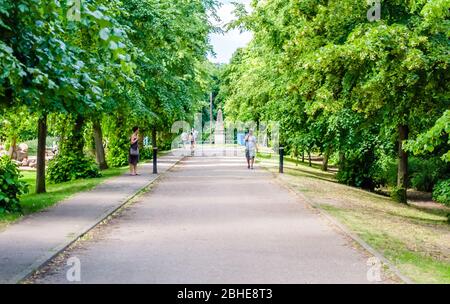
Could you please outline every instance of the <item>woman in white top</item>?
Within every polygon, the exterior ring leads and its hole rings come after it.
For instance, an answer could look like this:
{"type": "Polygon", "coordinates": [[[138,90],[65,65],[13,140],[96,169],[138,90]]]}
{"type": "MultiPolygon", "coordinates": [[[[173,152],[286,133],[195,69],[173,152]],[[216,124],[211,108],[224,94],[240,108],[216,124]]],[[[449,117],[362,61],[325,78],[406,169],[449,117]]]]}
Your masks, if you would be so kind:
{"type": "Polygon", "coordinates": [[[248,169],[253,169],[255,157],[257,152],[257,148],[256,139],[254,135],[252,130],[250,130],[248,134],[247,134],[245,138],[246,156],[247,159],[248,169]]]}

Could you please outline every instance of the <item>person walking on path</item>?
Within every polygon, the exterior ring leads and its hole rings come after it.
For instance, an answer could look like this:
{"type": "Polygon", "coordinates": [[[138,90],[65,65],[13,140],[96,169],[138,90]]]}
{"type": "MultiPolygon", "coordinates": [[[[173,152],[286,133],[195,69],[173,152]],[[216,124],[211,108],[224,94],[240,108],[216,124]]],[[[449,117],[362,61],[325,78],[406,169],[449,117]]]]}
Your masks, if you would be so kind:
{"type": "Polygon", "coordinates": [[[255,137],[252,130],[250,130],[246,136],[245,139],[245,151],[248,167],[248,169],[254,169],[254,163],[257,150],[256,138],[255,137]]]}
{"type": "Polygon", "coordinates": [[[138,175],[137,170],[137,165],[139,161],[139,130],[138,126],[133,128],[133,133],[130,140],[131,141],[131,145],[129,155],[130,173],[133,177],[134,176],[138,175]]]}
{"type": "Polygon", "coordinates": [[[193,128],[189,135],[189,139],[191,146],[190,145],[191,155],[194,156],[195,152],[196,136],[195,131],[193,128]]]}

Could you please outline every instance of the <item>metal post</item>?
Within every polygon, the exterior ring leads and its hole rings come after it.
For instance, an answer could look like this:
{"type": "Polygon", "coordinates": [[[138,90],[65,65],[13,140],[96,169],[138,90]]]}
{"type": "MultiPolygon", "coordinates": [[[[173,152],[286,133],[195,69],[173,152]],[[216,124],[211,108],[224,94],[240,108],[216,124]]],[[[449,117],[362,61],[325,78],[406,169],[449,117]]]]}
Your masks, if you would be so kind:
{"type": "Polygon", "coordinates": [[[213,94],[211,91],[210,96],[210,146],[212,143],[212,135],[213,119],[213,94]]]}
{"type": "Polygon", "coordinates": [[[284,147],[280,147],[279,150],[280,159],[279,162],[279,173],[284,173],[284,147]]]}
{"type": "Polygon", "coordinates": [[[153,174],[158,174],[157,165],[157,153],[158,149],[157,147],[153,147],[153,174]]]}

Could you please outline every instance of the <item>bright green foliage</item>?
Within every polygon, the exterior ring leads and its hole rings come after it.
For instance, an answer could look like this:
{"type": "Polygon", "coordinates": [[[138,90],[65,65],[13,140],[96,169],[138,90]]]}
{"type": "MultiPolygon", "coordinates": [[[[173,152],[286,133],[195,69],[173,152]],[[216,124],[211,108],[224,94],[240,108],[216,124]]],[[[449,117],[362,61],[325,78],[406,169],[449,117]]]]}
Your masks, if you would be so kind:
{"type": "Polygon", "coordinates": [[[19,171],[16,165],[11,161],[9,157],[5,156],[0,158],[0,213],[9,212],[21,212],[19,200],[20,195],[24,194],[28,192],[28,187],[26,183],[19,180],[21,176],[19,171]]]}
{"type": "Polygon", "coordinates": [[[446,179],[439,182],[438,182],[434,188],[433,193],[433,199],[438,202],[442,203],[448,206],[450,206],[450,179],[446,179]]]}
{"type": "MultiPolygon", "coordinates": [[[[129,72],[121,43],[125,39],[120,31],[116,31],[107,37],[101,37],[100,33],[103,28],[114,25],[114,19],[103,14],[108,11],[109,7],[101,5],[101,1],[81,1],[83,7],[80,21],[70,21],[67,17],[66,1],[22,0],[17,1],[4,0],[0,1],[0,17],[1,21],[0,41],[11,49],[10,53],[20,65],[22,71],[18,74],[20,78],[9,75],[1,80],[2,87],[0,91],[0,105],[6,105],[6,109],[13,111],[23,105],[31,112],[42,118],[51,113],[71,113],[85,116],[95,112],[102,108],[102,101],[103,93],[98,75],[103,63],[110,68],[106,71],[114,82],[118,82],[119,78],[113,71],[117,70],[116,65],[121,66],[123,72],[129,72]],[[119,46],[110,48],[115,43],[119,46]]],[[[78,159],[83,159],[85,155],[78,155],[78,159]]],[[[37,156],[42,159],[43,153],[37,156]]],[[[45,191],[42,187],[38,191],[45,191]]]]}
{"type": "Polygon", "coordinates": [[[206,84],[204,66],[206,59],[206,54],[209,50],[208,35],[212,28],[207,18],[207,10],[213,10],[215,1],[207,1],[195,0],[191,1],[155,0],[127,0],[122,2],[126,13],[123,17],[123,22],[133,29],[129,36],[131,41],[141,52],[135,62],[137,66],[136,71],[142,82],[142,86],[133,90],[134,98],[142,101],[145,109],[151,110],[151,112],[140,111],[140,108],[132,108],[141,119],[145,118],[152,126],[164,129],[169,129],[173,121],[185,119],[198,108],[198,102],[203,96],[206,84]]]}
{"type": "MultiPolygon", "coordinates": [[[[173,121],[185,118],[200,107],[209,76],[206,66],[206,55],[209,50],[208,35],[213,29],[208,20],[208,13],[214,13],[216,3],[212,0],[178,1],[166,0],[82,0],[80,16],[69,14],[74,1],[18,0],[0,0],[0,108],[18,120],[17,109],[26,117],[28,112],[36,113],[26,123],[36,123],[36,118],[50,118],[50,131],[60,139],[60,159],[52,162],[49,177],[55,181],[91,176],[89,165],[85,158],[85,140],[93,142],[86,133],[91,122],[101,122],[100,129],[105,128],[103,135],[109,162],[114,166],[121,166],[127,163],[129,145],[128,137],[132,126],[139,125],[146,136],[151,127],[167,131],[173,121]],[[74,157],[82,164],[68,167],[65,162],[74,163],[74,157]],[[110,119],[118,127],[114,129],[109,128],[110,119]]],[[[15,121],[13,128],[1,132],[0,136],[12,142],[22,139],[20,126],[15,121]]]]}
{"type": "Polygon", "coordinates": [[[410,174],[410,186],[420,191],[424,191],[431,192],[435,184],[441,179],[450,178],[450,164],[443,162],[439,157],[435,157],[427,159],[422,159],[414,157],[411,157],[409,164],[410,174]]]}
{"type": "MultiPolygon", "coordinates": [[[[324,155],[338,154],[341,161],[340,180],[346,183],[371,189],[388,182],[379,171],[391,171],[383,165],[395,160],[398,154],[397,145],[400,138],[399,128],[408,130],[411,139],[438,123],[430,132],[420,136],[417,145],[411,149],[418,152],[448,154],[448,115],[443,112],[450,107],[450,74],[447,69],[450,63],[448,34],[450,30],[448,0],[416,1],[382,1],[381,21],[368,22],[367,15],[368,6],[365,1],[343,0],[316,1],[304,0],[272,0],[268,1],[253,1],[253,13],[247,14],[242,6],[237,8],[241,16],[233,25],[252,30],[254,38],[248,47],[237,52],[225,72],[220,96],[227,101],[225,107],[227,118],[233,120],[280,121],[281,143],[292,153],[316,151],[324,155]]],[[[404,186],[403,178],[397,182],[404,186]]],[[[408,157],[402,154],[402,161],[408,157]]]]}
{"type": "Polygon", "coordinates": [[[68,41],[66,32],[64,28],[65,16],[63,7],[59,1],[27,0],[12,1],[8,0],[2,0],[0,4],[1,9],[0,14],[2,30],[0,36],[0,41],[11,49],[11,54],[20,64],[21,69],[20,78],[14,77],[5,78],[2,88],[2,102],[8,105],[20,103],[25,104],[32,110],[39,112],[63,111],[67,109],[80,109],[91,106],[100,95],[78,56],[82,52],[68,41]],[[80,98],[84,92],[80,89],[85,87],[89,92],[80,98]],[[75,102],[83,100],[83,103],[75,102]]]}
{"type": "Polygon", "coordinates": [[[427,131],[419,135],[416,140],[408,141],[407,145],[407,149],[412,152],[416,155],[421,155],[441,150],[443,154],[442,159],[447,162],[450,162],[450,152],[448,148],[450,144],[450,110],[446,110],[442,117],[438,119],[433,127],[427,131]]]}
{"type": "Polygon", "coordinates": [[[112,122],[112,127],[108,130],[109,132],[107,150],[108,150],[107,157],[108,163],[113,167],[120,167],[124,166],[128,164],[128,160],[130,145],[130,141],[127,134],[132,132],[126,132],[132,128],[127,128],[124,123],[123,119],[118,119],[112,122]]]}
{"type": "Polygon", "coordinates": [[[23,141],[29,140],[34,138],[36,134],[36,117],[30,114],[25,107],[21,107],[7,112],[0,114],[0,142],[6,141],[10,146],[14,141],[17,144],[23,141]]]}
{"type": "Polygon", "coordinates": [[[151,146],[149,147],[144,147],[141,149],[140,150],[140,159],[143,160],[151,160],[153,156],[153,150],[151,146]]]}
{"type": "Polygon", "coordinates": [[[47,171],[47,177],[50,182],[57,183],[61,183],[65,182],[79,179],[101,177],[97,164],[91,159],[86,157],[81,157],[76,153],[72,153],[68,152],[63,154],[58,155],[53,159],[49,163],[47,171]]]}
{"type": "Polygon", "coordinates": [[[107,113],[111,112],[104,125],[107,142],[107,159],[110,166],[121,166],[127,164],[129,149],[129,138],[132,126],[139,126],[142,136],[151,136],[151,129],[155,128],[163,134],[158,134],[158,145],[160,149],[170,147],[171,136],[167,136],[174,121],[181,120],[192,120],[192,114],[201,108],[209,77],[207,68],[206,55],[210,48],[208,41],[208,35],[212,28],[208,20],[207,12],[214,11],[215,1],[131,0],[122,1],[122,13],[118,19],[123,25],[130,29],[127,33],[130,42],[135,48],[133,58],[135,81],[131,83],[127,83],[119,90],[111,91],[111,96],[116,102],[116,106],[111,106],[107,113]]]}

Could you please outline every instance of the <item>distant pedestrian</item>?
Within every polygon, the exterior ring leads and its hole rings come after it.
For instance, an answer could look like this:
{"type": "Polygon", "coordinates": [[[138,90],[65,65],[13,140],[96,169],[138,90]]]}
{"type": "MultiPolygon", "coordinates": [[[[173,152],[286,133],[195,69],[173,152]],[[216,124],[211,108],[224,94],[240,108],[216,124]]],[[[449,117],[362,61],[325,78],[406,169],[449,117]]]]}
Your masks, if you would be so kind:
{"type": "Polygon", "coordinates": [[[195,149],[195,140],[194,131],[191,131],[189,135],[190,147],[192,157],[193,155],[194,157],[195,149]]]}
{"type": "Polygon", "coordinates": [[[256,139],[254,135],[252,130],[249,130],[248,134],[245,137],[245,150],[248,167],[248,169],[253,169],[254,167],[254,163],[257,151],[257,148],[256,139]]]}
{"type": "Polygon", "coordinates": [[[134,176],[138,175],[137,170],[137,165],[139,161],[139,128],[134,126],[133,130],[133,134],[132,134],[130,139],[131,143],[129,154],[130,173],[133,177],[134,176]]]}

